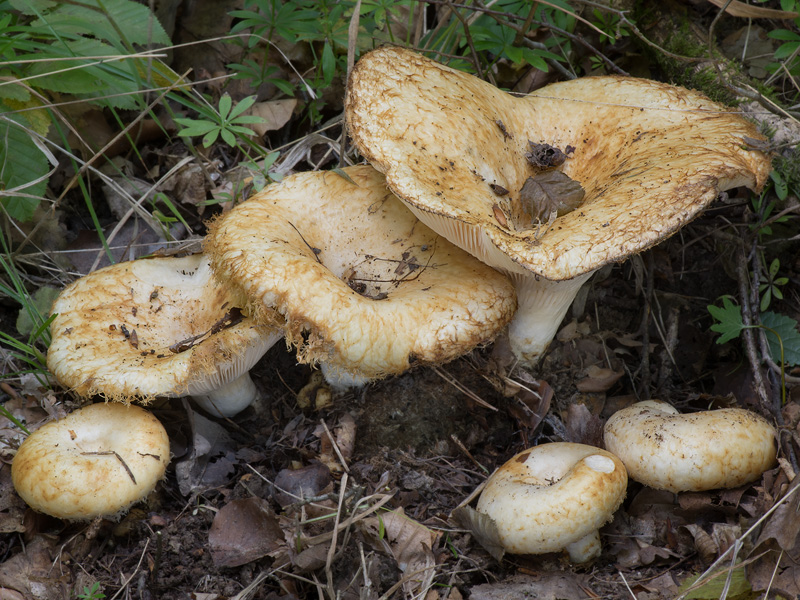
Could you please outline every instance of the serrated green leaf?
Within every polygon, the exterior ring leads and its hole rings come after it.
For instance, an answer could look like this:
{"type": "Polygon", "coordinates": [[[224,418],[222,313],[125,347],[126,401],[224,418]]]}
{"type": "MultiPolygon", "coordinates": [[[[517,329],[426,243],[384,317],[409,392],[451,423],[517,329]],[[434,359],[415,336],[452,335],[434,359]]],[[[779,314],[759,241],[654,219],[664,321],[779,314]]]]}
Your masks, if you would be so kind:
{"type": "Polygon", "coordinates": [[[121,50],[126,48],[122,38],[129,44],[151,44],[170,45],[169,37],[153,13],[145,5],[137,3],[132,0],[82,0],[81,4],[61,3],[54,9],[48,12],[34,22],[33,26],[49,26],[60,35],[89,36],[106,41],[121,50]]]}
{"type": "Polygon", "coordinates": [[[776,332],[783,344],[785,366],[795,366],[800,365],[800,334],[797,321],[785,315],[776,313],[770,311],[760,314],[761,324],[765,327],[772,330],[766,332],[771,357],[776,364],[781,364],[780,342],[775,334],[776,332]]]}
{"type": "Polygon", "coordinates": [[[10,4],[17,10],[26,15],[36,15],[56,6],[57,2],[53,0],[10,0],[10,4]]]}
{"type": "Polygon", "coordinates": [[[0,191],[0,199],[10,216],[21,221],[30,220],[44,193],[47,185],[47,179],[37,180],[46,176],[48,172],[48,160],[31,138],[29,133],[10,118],[0,120],[0,186],[5,190],[20,188],[25,195],[18,195],[11,192],[0,191]]]}
{"type": "Polygon", "coordinates": [[[717,344],[722,344],[739,336],[744,326],[742,318],[741,309],[738,305],[734,305],[729,297],[722,297],[723,306],[708,305],[707,309],[711,315],[717,322],[710,327],[711,330],[721,334],[717,340],[717,344]]]}
{"type": "Polygon", "coordinates": [[[0,84],[0,98],[15,100],[19,102],[24,102],[30,99],[31,95],[29,89],[25,87],[22,83],[16,83],[13,76],[7,72],[2,72],[0,75],[5,79],[0,84]]]}

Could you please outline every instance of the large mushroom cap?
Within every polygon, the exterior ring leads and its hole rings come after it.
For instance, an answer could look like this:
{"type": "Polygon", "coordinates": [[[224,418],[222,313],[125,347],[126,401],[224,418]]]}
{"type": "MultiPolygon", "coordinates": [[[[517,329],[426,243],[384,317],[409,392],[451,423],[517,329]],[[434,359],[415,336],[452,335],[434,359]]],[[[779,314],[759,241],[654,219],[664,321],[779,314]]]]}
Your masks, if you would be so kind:
{"type": "Polygon", "coordinates": [[[761,188],[771,164],[765,153],[748,149],[746,138],[762,138],[751,123],[697,92],[648,80],[615,76],[583,78],[549,85],[525,97],[514,97],[477,78],[401,48],[384,47],[364,55],[353,69],[347,91],[346,114],[348,129],[358,149],[384,175],[391,190],[414,208],[427,224],[493,266],[517,272],[527,271],[551,280],[570,279],[643,250],[678,230],[718,196],[719,191],[738,186],[761,188]],[[524,212],[514,206],[526,181],[538,171],[525,156],[531,151],[529,143],[550,145],[566,154],[562,165],[554,167],[582,186],[586,194],[578,207],[540,229],[513,219],[524,212]],[[500,186],[510,193],[503,197],[491,186],[500,186]]]}
{"type": "Polygon", "coordinates": [[[775,430],[765,419],[754,413],[743,409],[731,408],[682,414],[670,404],[659,400],[649,400],[634,404],[613,414],[605,425],[604,438],[606,449],[620,457],[634,480],[654,488],[675,492],[696,491],[736,487],[756,480],[776,462],[775,430]]]}
{"type": "Polygon", "coordinates": [[[476,510],[491,517],[497,527],[501,543],[506,551],[518,554],[540,554],[567,549],[575,562],[584,562],[600,554],[599,528],[608,522],[625,497],[627,482],[626,470],[621,461],[614,455],[598,448],[581,444],[558,442],[540,445],[517,454],[497,470],[489,479],[481,494],[476,510]]]}
{"type": "Polygon", "coordinates": [[[163,477],[170,457],[169,441],[163,426],[151,413],[138,406],[113,403],[99,403],[77,410],[60,420],[48,423],[31,434],[21,445],[12,462],[12,476],[14,487],[26,503],[36,510],[59,518],[77,520],[116,515],[149,494],[163,477]]]}
{"type": "Polygon", "coordinates": [[[493,267],[510,272],[517,286],[519,309],[509,328],[510,345],[523,362],[533,363],[546,349],[581,284],[600,266],[622,260],[661,241],[699,214],[723,190],[738,186],[760,189],[771,167],[768,155],[748,148],[747,138],[761,138],[752,124],[696,92],[648,80],[625,77],[590,77],[549,85],[526,97],[514,97],[471,75],[449,68],[403,48],[384,47],[362,56],[350,75],[346,100],[346,121],[353,141],[363,155],[386,176],[388,186],[428,226],[493,267]]]}
{"type": "Polygon", "coordinates": [[[206,257],[198,254],[184,257],[160,257],[121,263],[101,269],[77,280],[64,289],[51,309],[56,315],[51,325],[52,340],[47,357],[48,367],[59,382],[82,396],[101,395],[108,399],[127,402],[137,398],[146,401],[158,396],[205,395],[240,380],[281,335],[280,331],[256,324],[252,319],[243,317],[225,288],[213,280],[206,257]]]}
{"type": "Polygon", "coordinates": [[[481,343],[490,341],[511,317],[516,305],[513,287],[506,278],[446,241],[423,225],[387,190],[383,176],[368,165],[343,169],[345,176],[330,171],[295,174],[255,195],[212,224],[205,245],[216,275],[247,303],[251,314],[266,320],[286,319],[286,339],[298,345],[300,360],[322,362],[331,371],[368,379],[404,371],[414,362],[437,363],[450,360],[481,343]]]}

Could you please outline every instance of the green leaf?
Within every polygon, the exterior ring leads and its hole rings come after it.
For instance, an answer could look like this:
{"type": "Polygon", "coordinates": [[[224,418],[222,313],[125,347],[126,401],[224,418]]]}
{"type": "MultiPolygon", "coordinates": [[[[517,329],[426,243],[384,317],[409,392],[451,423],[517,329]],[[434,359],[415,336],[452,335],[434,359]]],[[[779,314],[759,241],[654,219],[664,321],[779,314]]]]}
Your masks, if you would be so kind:
{"type": "Polygon", "coordinates": [[[322,69],[323,79],[326,86],[331,83],[335,74],[335,69],[336,61],[332,46],[329,42],[326,42],[323,49],[322,60],[322,69]]]}
{"type": "MultiPolygon", "coordinates": [[[[712,578],[707,580],[695,589],[689,590],[702,575],[698,574],[689,577],[682,582],[679,590],[687,600],[716,600],[722,596],[724,588],[728,585],[726,571],[721,571],[712,578]]],[[[731,600],[750,597],[752,589],[748,581],[743,567],[738,566],[731,572],[730,583],[727,589],[727,597],[731,600]]]]}
{"type": "Polygon", "coordinates": [[[219,128],[218,124],[210,121],[188,119],[182,118],[176,118],[175,121],[177,124],[181,125],[185,128],[177,132],[177,135],[184,137],[192,137],[204,135],[214,130],[219,128]]]}
{"type": "Polygon", "coordinates": [[[775,332],[770,331],[766,332],[771,357],[777,364],[781,363],[780,343],[775,333],[779,336],[783,344],[784,356],[784,363],[787,367],[800,365],[800,334],[797,321],[785,315],[772,312],[765,312],[760,315],[761,324],[775,332]]]}
{"type": "Polygon", "coordinates": [[[27,221],[32,218],[47,185],[48,162],[46,157],[32,139],[30,134],[19,124],[8,116],[0,122],[0,189],[0,199],[10,216],[21,221],[27,221]],[[12,188],[21,188],[19,193],[9,192],[12,188]]]}
{"type": "Polygon", "coordinates": [[[207,148],[211,146],[216,140],[220,132],[219,128],[215,128],[215,129],[206,134],[203,138],[202,142],[203,146],[207,148]]]}
{"type": "Polygon", "coordinates": [[[88,36],[107,41],[120,50],[126,49],[126,44],[149,44],[170,45],[170,39],[159,22],[147,6],[130,0],[84,0],[80,3],[59,3],[57,7],[32,23],[33,27],[48,26],[61,35],[88,36]]]}
{"type": "Polygon", "coordinates": [[[788,195],[788,185],[786,181],[782,175],[777,171],[774,170],[770,172],[770,177],[772,180],[774,185],[774,189],[776,194],[780,200],[785,200],[788,195]]]}
{"type": "Polygon", "coordinates": [[[711,330],[721,334],[717,340],[717,344],[722,344],[739,336],[744,327],[741,311],[741,307],[734,305],[729,297],[722,297],[723,307],[712,305],[707,306],[708,311],[717,322],[710,327],[711,330]]]}
{"type": "Polygon", "coordinates": [[[229,94],[225,93],[220,99],[219,106],[219,114],[222,121],[226,121],[230,112],[232,104],[232,100],[229,94]]]}
{"type": "Polygon", "coordinates": [[[256,97],[254,94],[253,96],[249,96],[240,101],[233,109],[230,113],[229,118],[231,121],[250,108],[256,101],[256,97]]]}
{"type": "Polygon", "coordinates": [[[796,33],[789,30],[783,29],[777,29],[767,33],[767,37],[774,39],[782,40],[787,41],[800,41],[800,36],[796,33]]]}

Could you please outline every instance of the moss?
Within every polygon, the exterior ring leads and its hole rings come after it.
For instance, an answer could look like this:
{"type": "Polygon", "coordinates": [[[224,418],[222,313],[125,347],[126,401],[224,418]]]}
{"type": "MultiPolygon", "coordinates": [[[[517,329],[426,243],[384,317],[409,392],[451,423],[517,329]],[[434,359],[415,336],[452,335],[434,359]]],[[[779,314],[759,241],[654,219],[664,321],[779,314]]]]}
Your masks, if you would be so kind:
{"type": "MultiPolygon", "coordinates": [[[[686,7],[669,1],[662,3],[640,3],[634,18],[643,34],[668,52],[684,57],[706,59],[705,61],[691,62],[681,60],[668,55],[651,46],[642,43],[642,50],[661,71],[662,80],[700,91],[713,100],[730,105],[736,102],[735,96],[721,84],[718,67],[709,59],[709,49],[705,35],[708,29],[697,27],[686,7]]],[[[715,46],[712,50],[712,55],[722,71],[722,76],[728,80],[738,80],[745,77],[738,64],[723,57],[715,46]]]]}

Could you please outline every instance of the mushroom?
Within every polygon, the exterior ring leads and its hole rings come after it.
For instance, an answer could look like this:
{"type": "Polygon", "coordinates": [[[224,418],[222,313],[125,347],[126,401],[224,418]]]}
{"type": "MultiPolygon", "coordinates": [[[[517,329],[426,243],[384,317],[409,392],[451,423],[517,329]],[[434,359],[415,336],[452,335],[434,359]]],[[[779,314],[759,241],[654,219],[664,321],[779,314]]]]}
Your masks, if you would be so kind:
{"type": "Polygon", "coordinates": [[[682,414],[670,404],[659,400],[650,400],[634,404],[613,414],[604,427],[604,441],[607,449],[619,457],[625,465],[631,478],[650,487],[675,492],[705,490],[736,487],[756,480],[776,462],[775,430],[763,417],[744,409],[730,408],[686,414],[682,414]]]}
{"type": "Polygon", "coordinates": [[[47,357],[47,366],[60,383],[83,397],[100,395],[109,400],[127,402],[136,399],[147,402],[157,396],[174,397],[189,394],[207,411],[215,416],[233,416],[251,404],[258,393],[247,372],[282,335],[279,329],[263,326],[244,316],[224,287],[213,280],[210,267],[205,256],[198,254],[182,257],[159,257],[120,263],[98,270],[75,281],[64,289],[53,305],[52,340],[47,357]]]}
{"type": "Polygon", "coordinates": [[[156,417],[139,406],[116,403],[98,403],[76,410],[60,420],[48,423],[32,433],[21,445],[12,461],[12,478],[15,489],[25,502],[35,510],[61,519],[82,520],[101,516],[111,518],[119,515],[134,503],[146,497],[163,477],[170,458],[169,442],[166,431],[156,417]]]}
{"type": "Polygon", "coordinates": [[[512,349],[522,362],[533,364],[546,349],[581,285],[601,266],[623,260],[665,239],[699,214],[723,190],[739,186],[760,190],[770,170],[770,156],[749,147],[749,138],[762,139],[753,124],[697,92],[656,82],[628,77],[589,77],[549,85],[524,97],[514,97],[473,76],[444,66],[404,48],[382,47],[363,56],[352,71],[347,87],[346,120],[351,137],[364,158],[386,175],[388,187],[429,227],[490,265],[509,274],[516,282],[519,308],[507,331],[512,349]]]}
{"type": "Polygon", "coordinates": [[[557,442],[544,444],[524,451],[514,456],[490,476],[477,504],[477,511],[490,517],[496,526],[501,545],[508,552],[516,554],[541,554],[566,549],[573,562],[582,563],[597,557],[601,550],[599,528],[608,522],[625,497],[627,480],[625,468],[619,458],[604,450],[583,444],[557,442]]]}
{"type": "Polygon", "coordinates": [[[513,286],[507,279],[425,227],[387,190],[383,176],[371,167],[362,165],[335,172],[298,173],[266,188],[210,225],[204,248],[218,277],[260,322],[284,322],[286,340],[298,347],[298,359],[303,362],[321,362],[328,381],[342,387],[405,371],[414,363],[439,363],[448,361],[493,338],[512,317],[516,304],[513,286]]]}

